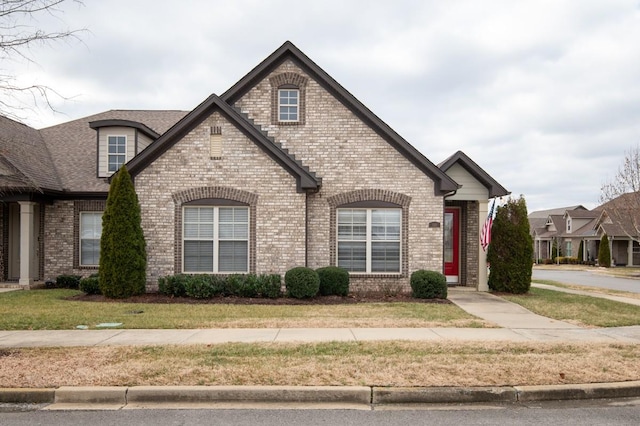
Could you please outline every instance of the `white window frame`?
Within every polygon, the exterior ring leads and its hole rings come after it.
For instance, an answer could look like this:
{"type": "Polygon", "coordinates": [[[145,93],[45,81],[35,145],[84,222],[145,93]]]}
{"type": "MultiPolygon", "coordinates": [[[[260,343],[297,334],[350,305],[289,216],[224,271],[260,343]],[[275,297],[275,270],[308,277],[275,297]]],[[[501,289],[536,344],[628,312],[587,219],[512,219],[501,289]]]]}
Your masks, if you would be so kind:
{"type": "Polygon", "coordinates": [[[110,174],[117,172],[121,166],[127,162],[127,158],[128,140],[127,135],[122,135],[114,134],[112,135],[107,135],[107,172],[110,174]],[[110,142],[112,138],[124,138],[124,153],[110,153],[110,142]],[[112,157],[120,157],[123,156],[123,162],[119,164],[116,170],[111,170],[110,166],[112,157]]]}
{"type": "Polygon", "coordinates": [[[403,238],[402,229],[402,225],[403,217],[401,208],[374,207],[370,208],[346,208],[340,208],[336,209],[336,258],[335,256],[336,267],[339,263],[339,244],[342,242],[365,242],[365,260],[366,264],[365,271],[349,271],[350,274],[385,275],[402,275],[402,260],[403,256],[402,245],[403,238]],[[400,217],[398,240],[374,240],[372,237],[372,214],[374,210],[394,210],[398,212],[400,217]],[[339,232],[340,223],[339,220],[339,212],[342,210],[353,210],[366,211],[366,233],[364,241],[355,239],[350,240],[340,239],[339,232]],[[398,271],[372,271],[372,245],[377,242],[397,242],[399,251],[398,266],[398,271]]]}
{"type": "Polygon", "coordinates": [[[573,252],[572,248],[573,250],[572,240],[567,240],[565,243],[565,256],[568,257],[572,257],[573,252]]]}
{"type": "Polygon", "coordinates": [[[183,206],[182,213],[182,272],[189,274],[226,274],[249,273],[250,265],[250,223],[251,223],[249,206],[227,206],[205,205],[194,205],[192,206],[183,206]],[[189,271],[185,269],[185,241],[213,241],[213,268],[209,271],[189,271]],[[221,241],[246,241],[247,245],[246,262],[247,268],[243,271],[220,271],[219,258],[219,245],[221,241]],[[246,209],[247,215],[247,220],[246,224],[247,230],[247,234],[246,239],[241,239],[237,238],[227,239],[220,237],[220,208],[246,209]],[[200,208],[213,209],[213,236],[210,238],[188,237],[187,239],[185,229],[187,224],[186,217],[186,211],[189,209],[198,209],[200,208]]]}
{"type": "Polygon", "coordinates": [[[83,216],[88,215],[100,215],[100,235],[102,231],[102,221],[103,211],[84,211],[80,212],[79,223],[79,233],[78,259],[78,263],[80,267],[95,267],[99,266],[99,255],[101,235],[97,240],[98,241],[98,262],[94,264],[95,263],[83,263],[82,248],[82,244],[83,240],[96,240],[95,238],[83,238],[83,216]]]}
{"type": "MultiPolygon", "coordinates": [[[[278,122],[288,122],[295,123],[300,121],[300,90],[296,88],[283,88],[278,90],[278,122]],[[294,104],[286,103],[288,104],[282,104],[282,92],[296,92],[296,103],[294,104]],[[292,108],[295,107],[295,119],[282,119],[282,108],[292,108]]],[[[287,113],[287,117],[290,117],[291,113],[288,109],[287,113]]],[[[288,100],[293,99],[288,96],[287,97],[288,100]]]]}

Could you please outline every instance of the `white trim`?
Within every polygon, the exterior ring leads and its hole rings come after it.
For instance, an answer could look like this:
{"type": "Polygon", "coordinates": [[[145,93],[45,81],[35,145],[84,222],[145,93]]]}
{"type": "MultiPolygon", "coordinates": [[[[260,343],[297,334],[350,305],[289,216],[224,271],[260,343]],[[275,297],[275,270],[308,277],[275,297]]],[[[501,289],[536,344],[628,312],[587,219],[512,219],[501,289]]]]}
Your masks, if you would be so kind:
{"type": "MultiPolygon", "coordinates": [[[[278,89],[277,96],[278,97],[277,104],[277,114],[278,122],[284,122],[294,123],[300,121],[300,97],[301,93],[299,88],[284,88],[278,89]],[[281,105],[281,94],[283,91],[292,92],[296,92],[297,94],[296,98],[297,102],[295,105],[291,104],[281,105]],[[296,119],[281,119],[281,107],[289,107],[296,106],[296,119]]],[[[287,115],[291,115],[288,112],[287,115]]]]}
{"type": "Polygon", "coordinates": [[[127,156],[128,142],[128,138],[126,134],[106,134],[106,153],[107,157],[106,168],[107,174],[110,175],[116,172],[118,170],[110,170],[110,160],[109,162],[111,156],[124,156],[124,161],[118,168],[122,166],[122,164],[126,164],[128,160],[127,156]],[[112,155],[109,151],[109,146],[110,138],[120,138],[120,137],[124,138],[124,154],[117,153],[112,155]]]}
{"type": "Polygon", "coordinates": [[[336,248],[335,263],[338,267],[339,259],[339,247],[340,242],[365,242],[365,271],[349,271],[350,274],[356,275],[360,274],[375,275],[402,275],[402,262],[403,258],[402,245],[403,240],[402,227],[402,223],[403,217],[402,208],[377,207],[363,208],[346,208],[336,208],[336,248]],[[379,210],[396,211],[400,213],[399,236],[397,240],[372,240],[372,214],[373,210],[379,210]],[[340,240],[339,231],[340,224],[339,219],[339,210],[364,211],[366,212],[366,227],[364,240],[340,240]],[[372,271],[372,245],[377,242],[397,242],[399,254],[398,267],[398,271],[372,271]]]}
{"type": "MultiPolygon", "coordinates": [[[[94,267],[99,266],[99,259],[97,264],[87,264],[83,263],[82,252],[82,243],[83,239],[82,234],[82,223],[83,225],[82,217],[83,215],[90,214],[94,215],[98,214],[101,216],[100,220],[102,219],[103,211],[81,211],[79,215],[78,232],[78,265],[81,267],[94,267]]],[[[97,239],[100,243],[101,238],[97,239]]],[[[102,224],[101,229],[102,231],[102,224]]]]}
{"type": "Polygon", "coordinates": [[[182,247],[181,255],[182,273],[197,274],[222,274],[249,273],[250,265],[250,225],[251,221],[250,214],[250,208],[247,206],[227,206],[205,205],[200,205],[196,206],[182,206],[182,239],[181,243],[182,247]],[[219,224],[220,226],[219,212],[220,208],[246,209],[247,215],[247,235],[246,239],[247,245],[247,259],[246,264],[248,268],[244,271],[219,271],[220,267],[219,262],[219,245],[220,241],[246,241],[243,239],[221,239],[219,233],[219,224]],[[213,270],[209,271],[189,271],[185,270],[185,241],[213,241],[213,270]],[[185,233],[185,227],[187,223],[185,219],[185,211],[188,209],[202,209],[204,208],[213,209],[213,234],[212,238],[204,238],[200,237],[186,238],[185,233]]]}

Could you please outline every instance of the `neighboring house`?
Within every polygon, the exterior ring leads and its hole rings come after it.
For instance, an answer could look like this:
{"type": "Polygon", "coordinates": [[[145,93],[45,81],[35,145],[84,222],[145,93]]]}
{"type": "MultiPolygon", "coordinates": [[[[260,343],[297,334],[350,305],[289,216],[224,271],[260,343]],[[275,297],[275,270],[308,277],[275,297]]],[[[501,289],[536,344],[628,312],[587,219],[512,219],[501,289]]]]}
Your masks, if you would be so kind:
{"type": "MultiPolygon", "coordinates": [[[[616,209],[610,204],[604,204],[590,211],[582,206],[577,206],[533,212],[529,216],[530,228],[534,243],[534,256],[536,261],[553,260],[552,250],[554,246],[560,249],[560,256],[575,257],[581,261],[597,261],[599,247],[602,236],[606,234],[608,236],[613,266],[640,266],[640,245],[638,241],[638,235],[633,218],[640,219],[637,209],[616,209]]],[[[637,219],[635,223],[640,223],[637,219]]]]}
{"type": "Polygon", "coordinates": [[[0,242],[0,279],[25,285],[71,273],[88,275],[97,271],[102,217],[111,175],[125,163],[133,177],[140,204],[148,257],[147,268],[148,286],[154,288],[159,277],[177,273],[284,273],[292,267],[303,265],[316,268],[333,264],[350,270],[353,290],[409,289],[409,275],[420,268],[445,272],[450,283],[486,289],[486,256],[479,244],[479,231],[486,217],[489,198],[507,195],[507,191],[461,151],[455,154],[438,167],[421,154],[290,42],[285,43],[220,97],[212,95],[190,112],[113,110],[38,131],[5,118],[0,118],[0,242]]]}

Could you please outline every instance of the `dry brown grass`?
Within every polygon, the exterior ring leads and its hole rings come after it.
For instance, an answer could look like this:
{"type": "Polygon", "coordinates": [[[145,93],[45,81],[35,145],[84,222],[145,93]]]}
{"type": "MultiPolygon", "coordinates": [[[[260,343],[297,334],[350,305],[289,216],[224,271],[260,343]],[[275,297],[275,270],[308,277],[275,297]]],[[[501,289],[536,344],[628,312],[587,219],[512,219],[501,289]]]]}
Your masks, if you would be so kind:
{"type": "Polygon", "coordinates": [[[327,343],[315,344],[231,344],[220,345],[26,349],[0,350],[0,387],[34,387],[131,385],[370,385],[393,386],[442,386],[527,385],[623,381],[640,379],[640,345],[626,344],[574,344],[458,343],[408,342],[393,342],[327,343]]]}

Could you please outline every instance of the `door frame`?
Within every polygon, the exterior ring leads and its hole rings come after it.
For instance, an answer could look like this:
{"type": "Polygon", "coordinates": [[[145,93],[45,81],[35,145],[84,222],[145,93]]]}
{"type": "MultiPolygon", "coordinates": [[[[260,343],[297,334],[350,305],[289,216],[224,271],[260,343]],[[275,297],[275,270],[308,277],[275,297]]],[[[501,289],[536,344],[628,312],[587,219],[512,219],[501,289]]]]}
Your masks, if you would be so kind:
{"type": "Polygon", "coordinates": [[[446,206],[444,214],[445,216],[444,221],[445,225],[443,231],[443,269],[447,280],[447,284],[460,284],[461,266],[461,225],[460,221],[461,217],[461,208],[456,206],[446,206]],[[447,230],[446,217],[449,213],[453,215],[452,232],[452,262],[446,262],[446,246],[447,230]]]}

